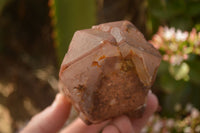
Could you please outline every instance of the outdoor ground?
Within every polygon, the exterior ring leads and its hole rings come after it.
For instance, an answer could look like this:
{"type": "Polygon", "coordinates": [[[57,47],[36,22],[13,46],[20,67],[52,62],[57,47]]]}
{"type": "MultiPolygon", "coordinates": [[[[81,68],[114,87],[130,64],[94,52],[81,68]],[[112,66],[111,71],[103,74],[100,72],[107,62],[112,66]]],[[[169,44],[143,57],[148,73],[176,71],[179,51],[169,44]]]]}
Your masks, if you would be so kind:
{"type": "Polygon", "coordinates": [[[51,30],[52,30],[48,13],[47,0],[41,0],[39,1],[32,1],[28,3],[23,1],[19,2],[13,2],[7,5],[0,17],[0,33],[2,38],[0,38],[1,47],[0,48],[0,133],[7,133],[16,131],[24,125],[31,117],[33,115],[47,106],[50,105],[55,96],[55,94],[57,91],[58,67],[57,63],[54,48],[54,44],[51,35],[51,30]],[[37,9],[32,7],[40,5],[37,9]]]}

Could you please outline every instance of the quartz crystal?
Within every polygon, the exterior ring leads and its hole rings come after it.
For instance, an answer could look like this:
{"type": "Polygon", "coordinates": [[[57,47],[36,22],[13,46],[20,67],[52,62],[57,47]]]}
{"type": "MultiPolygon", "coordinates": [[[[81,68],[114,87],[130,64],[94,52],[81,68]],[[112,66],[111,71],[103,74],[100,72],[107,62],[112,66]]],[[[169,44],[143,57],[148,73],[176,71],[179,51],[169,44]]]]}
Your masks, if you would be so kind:
{"type": "Polygon", "coordinates": [[[148,92],[155,80],[157,71],[161,60],[161,56],[157,50],[149,43],[145,39],[143,35],[139,32],[135,26],[128,21],[117,21],[94,26],[90,29],[80,30],[75,33],[70,44],[68,51],[66,54],[62,63],[59,75],[62,86],[61,89],[70,99],[75,108],[79,113],[79,115],[83,121],[88,124],[93,123],[97,123],[121,115],[127,115],[130,117],[137,117],[141,115],[144,110],[146,99],[148,92]]]}

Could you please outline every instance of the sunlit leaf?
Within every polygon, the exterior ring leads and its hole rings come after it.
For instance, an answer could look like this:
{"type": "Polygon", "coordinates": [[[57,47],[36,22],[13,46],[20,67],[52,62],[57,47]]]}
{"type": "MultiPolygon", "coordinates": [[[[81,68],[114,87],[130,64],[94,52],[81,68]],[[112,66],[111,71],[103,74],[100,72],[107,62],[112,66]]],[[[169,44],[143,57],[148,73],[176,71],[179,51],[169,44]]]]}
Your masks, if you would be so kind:
{"type": "Polygon", "coordinates": [[[170,74],[177,80],[181,80],[182,79],[186,81],[190,80],[189,79],[189,74],[190,68],[188,64],[184,62],[180,65],[178,67],[177,65],[175,66],[171,65],[169,69],[170,74]]]}
{"type": "Polygon", "coordinates": [[[68,46],[75,31],[87,28],[89,28],[93,25],[95,24],[96,18],[96,4],[94,0],[55,0],[56,20],[57,35],[58,44],[57,51],[60,63],[63,58],[65,53],[67,52],[68,46]]]}

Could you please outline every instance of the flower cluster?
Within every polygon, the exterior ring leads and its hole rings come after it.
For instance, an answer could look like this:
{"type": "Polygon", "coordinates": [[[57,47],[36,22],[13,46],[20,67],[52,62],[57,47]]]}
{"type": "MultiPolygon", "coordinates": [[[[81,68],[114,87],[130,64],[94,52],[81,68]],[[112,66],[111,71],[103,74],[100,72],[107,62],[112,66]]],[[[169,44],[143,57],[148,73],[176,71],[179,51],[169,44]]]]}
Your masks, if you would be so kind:
{"type": "Polygon", "coordinates": [[[170,133],[172,132],[177,133],[181,132],[186,133],[199,133],[200,131],[200,111],[194,107],[193,108],[192,104],[188,104],[184,107],[186,108],[182,108],[180,104],[178,104],[175,106],[175,110],[177,113],[175,118],[165,118],[158,115],[155,115],[150,118],[146,126],[142,129],[142,133],[170,133]]]}
{"type": "Polygon", "coordinates": [[[189,54],[193,53],[194,54],[200,55],[200,32],[197,32],[196,29],[193,28],[191,32],[184,31],[184,32],[179,29],[177,30],[174,29],[176,28],[160,27],[157,33],[158,34],[155,34],[150,42],[151,43],[158,49],[160,50],[163,55],[163,60],[168,61],[173,65],[180,65],[182,61],[187,60],[189,55],[189,54]]]}

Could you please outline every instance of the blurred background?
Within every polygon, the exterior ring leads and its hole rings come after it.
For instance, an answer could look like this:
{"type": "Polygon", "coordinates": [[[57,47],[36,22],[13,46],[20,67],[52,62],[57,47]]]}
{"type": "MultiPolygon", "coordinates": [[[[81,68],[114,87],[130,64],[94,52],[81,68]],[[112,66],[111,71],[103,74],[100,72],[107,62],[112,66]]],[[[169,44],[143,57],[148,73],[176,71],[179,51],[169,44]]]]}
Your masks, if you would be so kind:
{"type": "Polygon", "coordinates": [[[0,133],[9,133],[19,131],[30,119],[35,114],[51,104],[58,90],[58,73],[61,62],[66,52],[74,32],[81,29],[89,28],[93,25],[106,22],[121,20],[125,19],[131,21],[160,52],[163,56],[163,60],[159,69],[156,82],[151,90],[158,96],[160,103],[160,109],[155,115],[151,117],[147,125],[142,131],[144,133],[200,133],[200,0],[83,0],[0,0],[0,133]]]}

